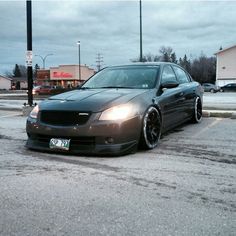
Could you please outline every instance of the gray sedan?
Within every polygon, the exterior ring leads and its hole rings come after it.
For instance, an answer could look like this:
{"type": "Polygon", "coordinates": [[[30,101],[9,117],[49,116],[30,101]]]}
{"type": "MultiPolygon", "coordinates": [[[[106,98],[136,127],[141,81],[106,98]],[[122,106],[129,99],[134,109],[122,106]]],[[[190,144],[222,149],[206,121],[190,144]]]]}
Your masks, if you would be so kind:
{"type": "Polygon", "coordinates": [[[216,84],[207,83],[203,83],[202,86],[204,90],[204,92],[208,92],[215,93],[219,91],[220,91],[220,87],[215,85],[216,84]]]}

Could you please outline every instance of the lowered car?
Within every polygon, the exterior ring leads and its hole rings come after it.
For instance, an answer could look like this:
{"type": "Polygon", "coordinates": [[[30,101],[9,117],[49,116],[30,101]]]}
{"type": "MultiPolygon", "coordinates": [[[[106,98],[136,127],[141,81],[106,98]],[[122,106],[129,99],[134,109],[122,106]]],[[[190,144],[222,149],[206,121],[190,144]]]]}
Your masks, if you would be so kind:
{"type": "Polygon", "coordinates": [[[140,63],[127,65],[107,67],[94,75],[79,88],[72,91],[53,96],[34,107],[27,120],[26,129],[28,137],[26,146],[31,149],[46,151],[84,154],[115,155],[120,155],[135,152],[138,147],[146,149],[154,149],[158,144],[161,134],[189,120],[195,123],[199,123],[202,118],[202,100],[203,90],[200,84],[192,80],[191,76],[182,68],[174,63],[140,63]]]}

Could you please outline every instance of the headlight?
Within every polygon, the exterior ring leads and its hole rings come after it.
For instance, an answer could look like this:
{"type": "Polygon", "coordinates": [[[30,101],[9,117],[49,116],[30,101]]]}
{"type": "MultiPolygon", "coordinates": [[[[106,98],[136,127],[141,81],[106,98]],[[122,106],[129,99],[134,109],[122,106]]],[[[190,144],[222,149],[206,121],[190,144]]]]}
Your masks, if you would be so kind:
{"type": "Polygon", "coordinates": [[[121,120],[133,117],[136,114],[137,110],[133,105],[129,104],[125,104],[125,105],[116,106],[108,109],[102,112],[101,116],[100,116],[99,120],[121,120]]]}
{"type": "Polygon", "coordinates": [[[32,118],[37,119],[37,116],[39,111],[39,107],[40,106],[36,105],[31,112],[29,116],[32,118]]]}

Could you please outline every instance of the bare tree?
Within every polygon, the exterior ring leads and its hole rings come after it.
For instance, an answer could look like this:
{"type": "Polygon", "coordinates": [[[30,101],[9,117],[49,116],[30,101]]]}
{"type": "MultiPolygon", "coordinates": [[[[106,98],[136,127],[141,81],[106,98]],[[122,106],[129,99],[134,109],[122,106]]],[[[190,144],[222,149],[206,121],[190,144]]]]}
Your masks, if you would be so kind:
{"type": "Polygon", "coordinates": [[[171,47],[167,47],[163,46],[159,49],[159,51],[161,54],[161,61],[170,62],[171,60],[171,54],[173,53],[173,49],[171,47]]]}
{"type": "Polygon", "coordinates": [[[216,77],[216,58],[214,57],[207,57],[203,54],[201,54],[199,58],[194,59],[191,66],[191,74],[195,80],[201,83],[207,82],[214,83],[215,83],[216,77]]]}

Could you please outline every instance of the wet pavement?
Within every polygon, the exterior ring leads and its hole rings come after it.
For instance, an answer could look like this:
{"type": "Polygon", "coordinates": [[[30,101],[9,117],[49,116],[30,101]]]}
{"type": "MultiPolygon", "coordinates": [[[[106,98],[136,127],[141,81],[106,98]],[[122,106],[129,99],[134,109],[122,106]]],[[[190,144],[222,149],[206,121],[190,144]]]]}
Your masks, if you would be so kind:
{"type": "Polygon", "coordinates": [[[158,147],[150,151],[139,151],[135,154],[113,158],[91,157],[43,153],[27,150],[24,146],[26,141],[25,124],[26,118],[21,116],[16,112],[0,111],[0,226],[0,235],[231,235],[235,235],[236,229],[236,120],[216,118],[204,118],[201,124],[194,125],[186,124],[163,136],[158,147]]]}

